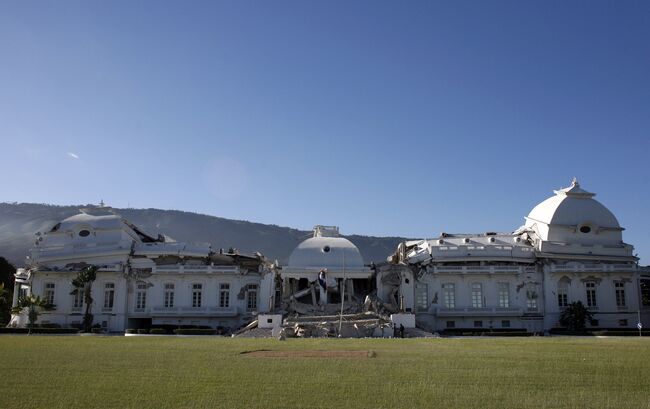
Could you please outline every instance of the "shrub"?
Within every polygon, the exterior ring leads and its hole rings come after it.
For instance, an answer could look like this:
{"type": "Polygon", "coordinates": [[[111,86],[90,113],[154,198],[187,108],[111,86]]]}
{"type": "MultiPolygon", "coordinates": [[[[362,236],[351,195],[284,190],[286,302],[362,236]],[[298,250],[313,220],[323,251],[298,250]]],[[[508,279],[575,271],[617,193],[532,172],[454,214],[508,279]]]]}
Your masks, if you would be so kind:
{"type": "Polygon", "coordinates": [[[128,334],[134,334],[136,333],[136,329],[130,328],[129,328],[125,330],[125,333],[128,334]]]}
{"type": "Polygon", "coordinates": [[[151,334],[159,335],[163,335],[169,333],[163,328],[153,328],[148,332],[151,334]]]}
{"type": "Polygon", "coordinates": [[[137,330],[137,333],[140,334],[149,334],[149,330],[144,328],[141,328],[137,330]]]}
{"type": "Polygon", "coordinates": [[[93,327],[92,329],[92,333],[96,334],[100,334],[104,332],[102,328],[93,327]]]}
{"type": "Polygon", "coordinates": [[[61,325],[56,323],[45,323],[47,324],[42,324],[38,325],[38,327],[43,328],[61,328],[61,325]]]}
{"type": "Polygon", "coordinates": [[[581,301],[575,301],[577,302],[570,303],[562,312],[559,320],[561,325],[572,331],[584,331],[586,326],[586,322],[592,319],[592,313],[583,305],[581,301]]]}
{"type": "Polygon", "coordinates": [[[213,329],[204,329],[206,328],[200,329],[199,328],[193,329],[184,329],[180,328],[182,329],[176,329],[175,328],[174,333],[178,335],[215,335],[217,330],[213,329]]]}
{"type": "MultiPolygon", "coordinates": [[[[79,332],[79,330],[75,328],[47,328],[37,327],[31,329],[31,334],[75,334],[79,332]]],[[[6,328],[2,327],[0,330],[0,334],[26,334],[30,332],[28,328],[6,328]]]]}
{"type": "MultiPolygon", "coordinates": [[[[594,335],[605,336],[639,336],[639,331],[634,329],[607,329],[603,330],[595,331],[593,333],[594,335]]],[[[641,330],[642,336],[650,336],[650,331],[646,330],[641,330]]]]}

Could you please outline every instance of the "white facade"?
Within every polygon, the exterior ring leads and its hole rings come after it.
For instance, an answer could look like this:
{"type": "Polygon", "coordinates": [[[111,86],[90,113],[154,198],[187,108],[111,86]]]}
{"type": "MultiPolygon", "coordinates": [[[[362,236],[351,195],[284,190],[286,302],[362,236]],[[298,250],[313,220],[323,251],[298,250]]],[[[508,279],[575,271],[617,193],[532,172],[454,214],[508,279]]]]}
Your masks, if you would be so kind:
{"type": "MultiPolygon", "coordinates": [[[[96,214],[82,213],[64,220],[46,233],[38,233],[29,261],[30,267],[16,272],[14,307],[21,293],[31,292],[48,299],[57,309],[40,314],[39,322],[72,326],[81,324],[85,309],[81,297],[71,295],[72,281],[83,267],[93,265],[100,268],[92,288],[94,322],[111,331],[122,331],[127,328],[189,325],[234,328],[251,321],[260,313],[282,312],[305,315],[335,314],[375,300],[384,312],[414,314],[420,327],[434,331],[466,329],[512,329],[542,332],[559,327],[559,317],[565,306],[574,301],[580,301],[591,309],[594,316],[591,328],[635,328],[640,318],[645,327],[650,327],[650,269],[638,267],[632,246],[622,241],[622,228],[612,213],[574,180],[570,187],[555,191],[555,195],[536,206],[525,218],[525,224],[511,233],[455,234],[443,233],[435,239],[402,242],[386,265],[366,265],[357,247],[332,226],[315,226],[313,236],[300,243],[290,256],[288,265],[279,268],[259,255],[251,256],[213,251],[208,244],[179,243],[161,235],[153,236],[118,216],[105,211],[96,214]]],[[[10,325],[26,325],[26,317],[14,316],[10,325]]]]}
{"type": "MultiPolygon", "coordinates": [[[[39,323],[55,323],[64,326],[81,325],[85,309],[82,296],[72,295],[72,281],[83,267],[93,265],[98,267],[97,278],[92,285],[94,323],[110,331],[123,331],[127,328],[133,328],[163,325],[177,326],[184,325],[235,328],[249,321],[258,313],[272,310],[275,281],[275,267],[261,256],[248,256],[213,252],[208,244],[179,243],[162,236],[153,237],[117,215],[104,212],[100,215],[82,213],[66,219],[44,234],[38,233],[36,242],[31,252],[29,269],[19,271],[14,302],[16,306],[19,287],[45,298],[57,307],[53,310],[41,313],[39,323]]],[[[24,317],[15,316],[12,324],[25,325],[24,317]]]]}
{"type": "MultiPolygon", "coordinates": [[[[558,327],[560,313],[568,303],[581,300],[595,315],[590,327],[607,328],[636,328],[640,311],[643,321],[648,319],[647,308],[640,301],[640,274],[632,246],[622,241],[622,229],[612,213],[574,180],[570,187],[556,191],[555,195],[535,207],[525,219],[525,224],[513,233],[457,234],[442,233],[437,239],[403,242],[384,270],[400,271],[403,282],[413,275],[415,281],[409,283],[407,292],[401,288],[404,312],[416,312],[419,325],[432,330],[461,329],[523,329],[540,333],[558,327]]],[[[378,277],[378,294],[386,300],[394,286],[385,286],[378,277]]]]}

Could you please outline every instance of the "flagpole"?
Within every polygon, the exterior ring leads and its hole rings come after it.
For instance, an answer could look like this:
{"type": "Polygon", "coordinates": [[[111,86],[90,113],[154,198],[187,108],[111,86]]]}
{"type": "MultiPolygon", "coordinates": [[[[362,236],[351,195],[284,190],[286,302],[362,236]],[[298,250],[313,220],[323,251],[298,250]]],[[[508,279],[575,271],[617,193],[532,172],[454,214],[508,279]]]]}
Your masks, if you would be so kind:
{"type": "Polygon", "coordinates": [[[345,248],[342,248],[343,254],[343,279],[341,292],[340,297],[341,295],[341,308],[339,322],[339,330],[338,328],[339,337],[341,337],[342,319],[343,312],[344,306],[344,300],[346,281],[346,275],[345,252],[345,248]]]}

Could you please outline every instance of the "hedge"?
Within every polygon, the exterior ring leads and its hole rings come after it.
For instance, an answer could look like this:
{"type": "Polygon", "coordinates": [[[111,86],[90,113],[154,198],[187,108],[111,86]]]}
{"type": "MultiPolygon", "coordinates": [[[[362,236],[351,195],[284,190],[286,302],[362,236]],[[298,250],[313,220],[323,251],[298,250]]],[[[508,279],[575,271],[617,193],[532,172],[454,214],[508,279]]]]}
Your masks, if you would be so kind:
{"type": "MultiPolygon", "coordinates": [[[[566,335],[589,336],[639,336],[639,332],[638,329],[628,328],[594,328],[586,329],[583,331],[572,331],[562,328],[552,328],[549,332],[554,335],[566,335]]],[[[642,329],[642,336],[650,336],[650,329],[642,329]]]]}
{"type": "Polygon", "coordinates": [[[149,331],[150,334],[159,335],[163,335],[168,334],[168,331],[163,328],[151,328],[149,331]]]}
{"type": "MultiPolygon", "coordinates": [[[[36,327],[31,329],[32,334],[75,334],[79,333],[79,330],[75,328],[48,328],[36,327]]],[[[27,334],[31,332],[28,328],[12,328],[0,327],[0,334],[27,334]]]]}
{"type": "Polygon", "coordinates": [[[528,332],[526,329],[512,328],[501,328],[491,329],[469,328],[455,328],[451,329],[446,329],[442,331],[442,335],[453,336],[531,336],[536,334],[532,332],[528,332]]]}
{"type": "Polygon", "coordinates": [[[217,330],[213,329],[184,329],[180,328],[182,329],[176,329],[175,328],[174,333],[178,335],[215,335],[217,330]]]}
{"type": "Polygon", "coordinates": [[[140,328],[142,329],[138,329],[137,332],[139,334],[148,334],[149,332],[149,330],[148,329],[140,328]]]}

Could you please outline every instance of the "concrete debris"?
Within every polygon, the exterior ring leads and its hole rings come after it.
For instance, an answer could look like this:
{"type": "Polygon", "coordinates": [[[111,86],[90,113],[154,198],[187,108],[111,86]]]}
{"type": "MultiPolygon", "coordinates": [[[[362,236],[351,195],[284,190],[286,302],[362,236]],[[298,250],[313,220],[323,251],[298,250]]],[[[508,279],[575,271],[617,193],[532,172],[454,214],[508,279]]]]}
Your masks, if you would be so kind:
{"type": "MultiPolygon", "coordinates": [[[[302,315],[286,318],[281,327],[270,329],[257,327],[257,320],[253,322],[235,334],[234,337],[251,338],[276,338],[281,341],[291,338],[372,338],[386,338],[399,337],[388,316],[372,312],[337,315],[318,315],[306,316],[302,315]]],[[[433,338],[438,335],[418,328],[407,328],[403,337],[410,338],[422,337],[433,338]]]]}
{"type": "MultiPolygon", "coordinates": [[[[318,305],[308,304],[293,300],[291,300],[286,306],[286,310],[295,315],[305,315],[309,316],[330,315],[336,314],[341,312],[341,304],[332,304],[318,305]]],[[[363,309],[362,303],[354,302],[345,302],[343,306],[343,312],[347,314],[352,313],[360,313],[363,309]]]]}
{"type": "Polygon", "coordinates": [[[272,329],[268,328],[253,328],[242,332],[232,336],[234,337],[241,338],[272,338],[272,329]]]}
{"type": "Polygon", "coordinates": [[[238,335],[250,330],[254,328],[257,328],[258,324],[258,320],[256,319],[243,328],[234,333],[234,335],[238,335]]]}

